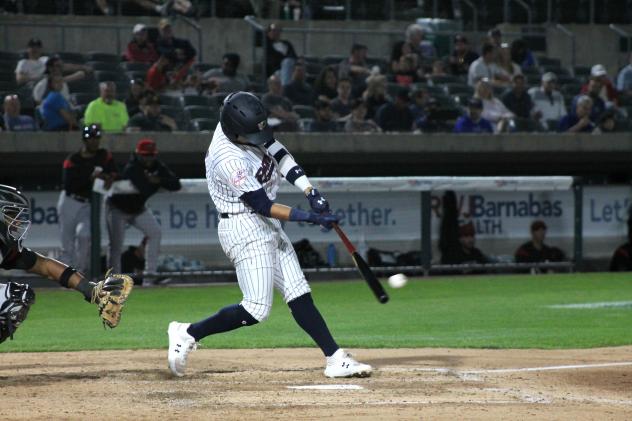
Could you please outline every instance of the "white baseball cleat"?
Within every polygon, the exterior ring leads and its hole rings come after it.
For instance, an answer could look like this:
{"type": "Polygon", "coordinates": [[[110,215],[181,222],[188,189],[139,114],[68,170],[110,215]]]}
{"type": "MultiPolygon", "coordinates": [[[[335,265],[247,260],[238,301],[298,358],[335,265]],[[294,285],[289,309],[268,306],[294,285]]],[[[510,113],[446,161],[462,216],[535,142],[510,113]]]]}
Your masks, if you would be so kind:
{"type": "Polygon", "coordinates": [[[173,321],[169,324],[168,331],[169,342],[168,355],[168,365],[171,372],[178,377],[184,376],[189,353],[197,348],[197,344],[194,338],[186,332],[191,323],[181,323],[173,321]]]}
{"type": "Polygon", "coordinates": [[[334,378],[345,377],[369,377],[372,372],[372,367],[367,364],[360,363],[350,356],[352,355],[339,348],[332,356],[326,358],[327,364],[324,373],[326,377],[334,378]]]}

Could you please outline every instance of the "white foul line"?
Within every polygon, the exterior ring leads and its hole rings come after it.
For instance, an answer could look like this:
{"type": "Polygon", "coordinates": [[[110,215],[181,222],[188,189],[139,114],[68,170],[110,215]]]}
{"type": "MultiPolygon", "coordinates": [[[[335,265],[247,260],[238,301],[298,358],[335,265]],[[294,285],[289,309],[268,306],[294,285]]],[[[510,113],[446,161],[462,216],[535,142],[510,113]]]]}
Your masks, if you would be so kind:
{"type": "Polygon", "coordinates": [[[430,367],[383,367],[379,368],[379,371],[390,371],[394,372],[401,371],[416,371],[427,372],[448,373],[453,374],[457,373],[464,374],[506,373],[521,372],[549,371],[554,370],[581,369],[626,366],[632,366],[632,362],[613,362],[611,363],[581,364],[575,365],[565,365],[538,367],[513,368],[495,369],[466,370],[462,371],[444,367],[438,367],[434,368],[430,367]]]}
{"type": "Polygon", "coordinates": [[[350,384],[326,384],[324,385],[313,385],[291,386],[287,386],[288,389],[297,389],[326,390],[360,390],[364,389],[362,386],[350,384]]]}

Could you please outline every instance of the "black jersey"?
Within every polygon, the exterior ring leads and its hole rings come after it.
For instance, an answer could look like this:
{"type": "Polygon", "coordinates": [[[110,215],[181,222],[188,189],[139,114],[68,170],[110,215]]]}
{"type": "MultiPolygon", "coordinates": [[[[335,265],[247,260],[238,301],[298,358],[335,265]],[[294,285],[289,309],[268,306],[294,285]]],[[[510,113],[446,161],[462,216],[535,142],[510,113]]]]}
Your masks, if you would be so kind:
{"type": "Polygon", "coordinates": [[[23,248],[20,252],[17,247],[18,246],[9,247],[0,240],[0,268],[7,270],[16,269],[25,270],[29,270],[35,265],[37,257],[36,253],[27,248],[23,248]]]}
{"type": "Polygon", "coordinates": [[[96,167],[101,167],[104,173],[114,175],[117,171],[111,153],[107,149],[99,148],[93,157],[83,157],[80,152],[76,152],[68,156],[63,163],[63,188],[68,195],[74,195],[89,199],[92,188],[92,175],[96,167]]]}

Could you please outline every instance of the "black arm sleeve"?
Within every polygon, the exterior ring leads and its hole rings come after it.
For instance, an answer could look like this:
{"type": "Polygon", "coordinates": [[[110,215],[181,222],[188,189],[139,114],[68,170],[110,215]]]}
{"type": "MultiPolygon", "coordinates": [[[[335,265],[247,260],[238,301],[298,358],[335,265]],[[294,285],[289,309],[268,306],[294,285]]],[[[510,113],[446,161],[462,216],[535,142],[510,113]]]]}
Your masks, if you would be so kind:
{"type": "Polygon", "coordinates": [[[125,179],[129,179],[132,183],[138,190],[141,195],[148,197],[152,195],[156,191],[158,187],[154,184],[150,183],[144,171],[144,168],[139,164],[132,163],[134,164],[128,164],[124,171],[123,178],[125,179]]]}
{"type": "Polygon", "coordinates": [[[177,191],[181,189],[181,184],[179,178],[164,164],[160,163],[159,166],[158,172],[160,179],[160,186],[170,191],[177,191]]]}
{"type": "Polygon", "coordinates": [[[0,265],[0,267],[7,270],[16,269],[22,270],[26,271],[30,269],[35,265],[37,258],[37,254],[31,250],[27,248],[23,248],[21,252],[18,252],[16,248],[13,252],[9,252],[8,256],[4,259],[0,265]]]}
{"type": "Polygon", "coordinates": [[[273,203],[268,197],[263,188],[257,190],[244,193],[240,198],[243,201],[249,206],[257,213],[267,217],[271,216],[270,212],[272,207],[273,203]]]}

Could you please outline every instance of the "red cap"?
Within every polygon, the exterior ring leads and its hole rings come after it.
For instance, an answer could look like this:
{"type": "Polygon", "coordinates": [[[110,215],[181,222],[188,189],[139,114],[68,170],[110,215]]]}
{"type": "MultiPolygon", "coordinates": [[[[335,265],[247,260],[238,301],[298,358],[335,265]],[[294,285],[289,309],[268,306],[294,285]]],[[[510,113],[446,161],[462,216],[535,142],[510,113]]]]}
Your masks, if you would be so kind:
{"type": "Polygon", "coordinates": [[[158,153],[156,143],[151,139],[145,138],[140,140],[139,140],[136,146],[135,153],[141,155],[155,155],[158,153]]]}

